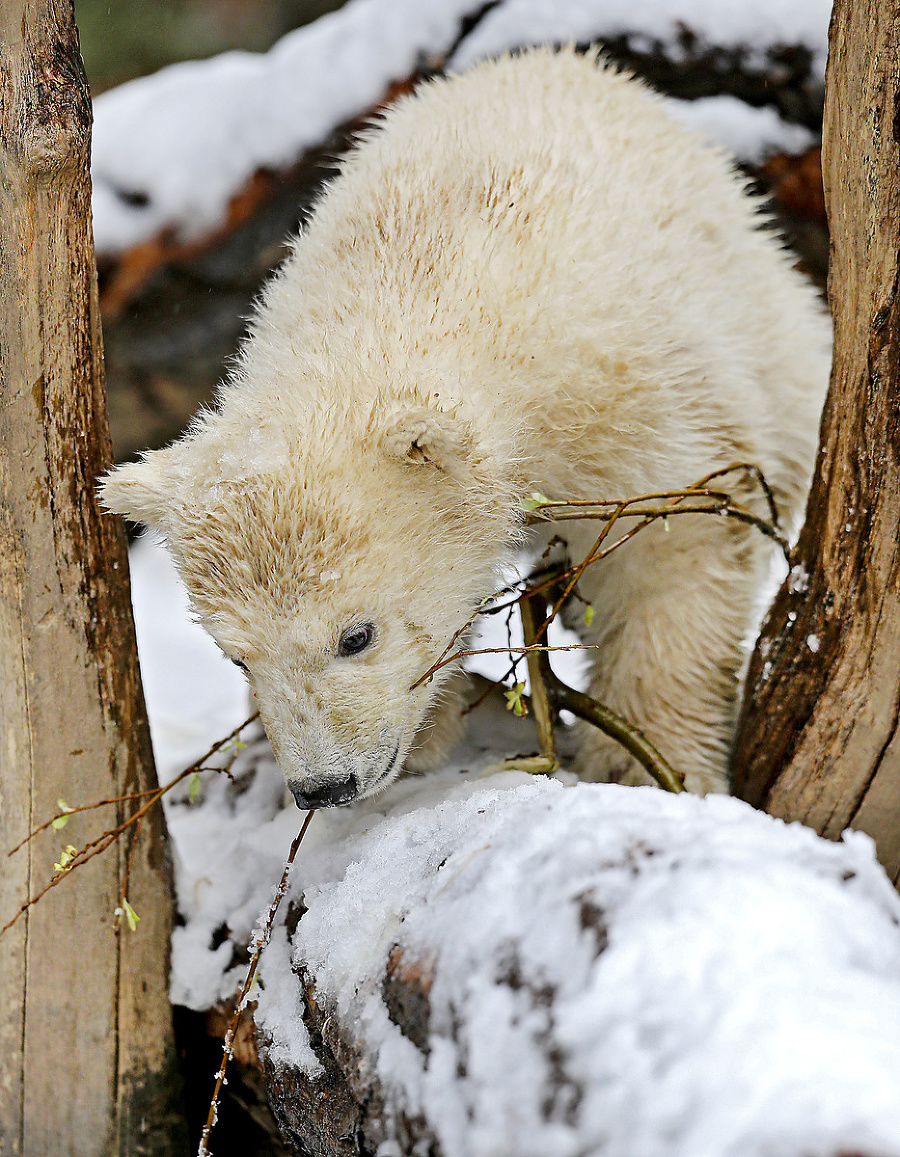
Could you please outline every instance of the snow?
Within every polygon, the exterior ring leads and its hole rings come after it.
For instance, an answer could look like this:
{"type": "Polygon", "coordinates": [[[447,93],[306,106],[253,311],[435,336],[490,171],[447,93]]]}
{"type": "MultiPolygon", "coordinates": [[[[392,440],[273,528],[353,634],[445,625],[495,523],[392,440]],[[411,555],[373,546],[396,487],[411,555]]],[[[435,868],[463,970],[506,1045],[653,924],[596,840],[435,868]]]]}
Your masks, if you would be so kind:
{"type": "Polygon", "coordinates": [[[479,5],[480,0],[444,0],[427,4],[419,0],[358,0],[282,38],[268,53],[230,52],[209,60],[178,64],[105,93],[96,100],[93,151],[95,238],[98,251],[111,254],[170,227],[187,239],[210,229],[222,219],[230,199],[259,168],[283,168],[294,162],[304,149],[322,142],[335,126],[376,105],[393,79],[408,77],[422,58],[452,44],[461,17],[479,5]]]}
{"type": "MultiPolygon", "coordinates": [[[[698,798],[606,785],[568,785],[508,773],[471,779],[452,771],[399,785],[377,802],[316,817],[318,843],[300,852],[292,890],[307,906],[294,939],[293,963],[314,979],[318,999],[361,1039],[395,1110],[426,1117],[446,1157],[515,1153],[524,1157],[562,1157],[582,1153],[658,1155],[900,1153],[900,900],[876,864],[869,839],[856,833],[835,845],[723,797],[698,798]],[[431,964],[429,1057],[425,1057],[390,1020],[380,993],[387,956],[398,944],[406,959],[431,964]]],[[[282,1051],[300,1028],[270,1015],[263,1001],[257,1017],[282,1051]]],[[[291,971],[285,950],[264,975],[291,971]]]]}
{"type": "Polygon", "coordinates": [[[483,56],[526,45],[550,41],[584,43],[600,34],[609,38],[625,35],[640,35],[649,47],[655,43],[677,47],[682,26],[691,30],[704,44],[724,47],[757,49],[761,63],[766,46],[806,44],[814,54],[817,67],[824,72],[830,4],[819,0],[804,0],[786,5],[782,0],[753,0],[744,4],[728,0],[569,0],[565,4],[548,0],[506,0],[485,17],[454,57],[453,66],[461,68],[483,56]]]}
{"type": "Polygon", "coordinates": [[[132,597],[145,697],[148,705],[158,777],[163,784],[202,755],[214,743],[252,713],[246,680],[237,668],[223,656],[207,633],[190,617],[187,594],[176,573],[172,560],[157,538],[148,534],[135,544],[130,553],[132,597]]]}
{"type": "MultiPolygon", "coordinates": [[[[180,63],[102,94],[95,102],[92,167],[95,241],[99,253],[110,256],[165,231],[187,241],[214,230],[223,221],[230,201],[257,170],[287,168],[308,148],[321,144],[338,125],[371,109],[383,98],[392,82],[409,77],[421,64],[450,53],[459,35],[461,20],[482,8],[482,0],[353,0],[342,9],[284,37],[267,53],[230,52],[206,61],[180,63]]],[[[780,44],[806,44],[813,56],[815,69],[823,75],[830,2],[815,0],[786,4],[781,0],[755,0],[751,5],[720,0],[503,0],[458,45],[450,63],[457,70],[485,55],[525,45],[628,35],[650,43],[657,40],[677,59],[681,24],[692,29],[704,44],[745,47],[762,62],[767,48],[780,44]]],[[[782,123],[772,109],[750,109],[726,98],[708,98],[693,111],[680,113],[741,158],[754,160],[774,149],[800,150],[810,142],[807,131],[782,123]]]]}
{"type": "Polygon", "coordinates": [[[666,102],[670,112],[677,118],[721,145],[745,162],[757,164],[775,152],[800,154],[814,144],[813,134],[803,126],[787,124],[773,108],[754,108],[733,97],[723,95],[690,101],[670,100],[666,102]]]}
{"type": "Polygon", "coordinates": [[[809,581],[809,575],[802,564],[798,563],[793,566],[790,571],[788,577],[788,585],[790,593],[803,593],[808,589],[809,581]]]}
{"type": "MultiPolygon", "coordinates": [[[[856,832],[833,844],[723,797],[670,796],[655,789],[579,784],[566,772],[551,780],[495,767],[499,755],[528,746],[511,716],[473,715],[474,736],[441,773],[403,779],[373,800],[316,815],[299,853],[259,974],[257,1018],[273,1060],[314,1076],[319,1066],[301,1017],[300,970],[315,986],[319,1004],[357,1036],[395,1111],[425,1115],[446,1157],[477,1157],[513,1152],[519,1157],[568,1157],[583,1153],[655,1157],[811,1157],[856,1152],[888,1157],[900,1154],[900,900],[874,858],[872,842],[856,832]],[[393,947],[431,967],[428,1057],[390,1021],[380,994],[388,955],[393,947]],[[306,907],[290,944],[284,920],[306,907]]],[[[246,971],[234,948],[250,942],[302,820],[258,731],[231,758],[230,778],[205,771],[197,800],[184,792],[167,806],[182,924],[173,932],[172,997],[200,1010],[236,993],[246,971]]],[[[134,597],[151,725],[165,776],[199,754],[247,714],[246,691],[191,621],[176,578],[159,545],[145,539],[132,550],[134,597]]]]}

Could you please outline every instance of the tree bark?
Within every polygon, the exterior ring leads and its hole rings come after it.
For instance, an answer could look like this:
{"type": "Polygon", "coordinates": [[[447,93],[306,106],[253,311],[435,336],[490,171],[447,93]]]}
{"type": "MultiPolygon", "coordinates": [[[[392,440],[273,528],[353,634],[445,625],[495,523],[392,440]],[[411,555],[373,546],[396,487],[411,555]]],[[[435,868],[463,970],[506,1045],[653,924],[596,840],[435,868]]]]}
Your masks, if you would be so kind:
{"type": "Polygon", "coordinates": [[[752,660],[734,767],[736,792],[746,800],[786,819],[800,820],[834,839],[849,825],[873,835],[879,856],[896,884],[900,878],[900,368],[900,265],[900,32],[895,5],[884,0],[837,0],[833,13],[826,90],[823,160],[826,200],[832,235],[829,292],[835,323],[835,360],[806,520],[795,553],[797,564],[774,602],[752,660]]]}
{"type": "MultiPolygon", "coordinates": [[[[124,538],[118,520],[99,515],[93,484],[110,460],[90,213],[89,155],[91,110],[71,4],[65,0],[7,0],[0,8],[0,658],[0,852],[14,846],[32,827],[57,811],[58,796],[73,805],[145,789],[154,783],[152,756],[136,656],[124,538]]],[[[6,1157],[178,1153],[178,1129],[166,1115],[175,1061],[166,978],[170,912],[160,815],[145,823],[135,848],[120,845],[86,865],[25,913],[0,939],[0,1152],[6,1157]],[[114,932],[113,916],[133,850],[126,894],[141,920],[139,932],[114,932]]],[[[0,925],[49,879],[61,843],[79,846],[116,819],[108,808],[30,843],[0,868],[0,925]]]]}

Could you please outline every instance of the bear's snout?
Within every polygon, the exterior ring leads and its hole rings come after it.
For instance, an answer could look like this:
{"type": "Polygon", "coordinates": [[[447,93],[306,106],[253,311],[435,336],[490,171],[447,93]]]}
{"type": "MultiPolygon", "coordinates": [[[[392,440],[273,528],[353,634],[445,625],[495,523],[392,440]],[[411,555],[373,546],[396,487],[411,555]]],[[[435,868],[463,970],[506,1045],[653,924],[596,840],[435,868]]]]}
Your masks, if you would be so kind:
{"type": "Polygon", "coordinates": [[[342,781],[329,783],[313,789],[305,789],[289,784],[290,789],[298,807],[302,810],[309,810],[342,805],[350,802],[356,798],[359,790],[357,778],[352,774],[342,781]]]}

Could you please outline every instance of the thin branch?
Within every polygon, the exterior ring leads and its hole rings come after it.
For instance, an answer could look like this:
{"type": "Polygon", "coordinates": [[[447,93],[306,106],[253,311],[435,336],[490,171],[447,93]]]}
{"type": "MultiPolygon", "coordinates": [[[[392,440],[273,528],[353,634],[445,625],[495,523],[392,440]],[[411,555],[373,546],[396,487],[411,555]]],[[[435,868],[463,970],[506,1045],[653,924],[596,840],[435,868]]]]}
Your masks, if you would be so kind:
{"type": "MultiPolygon", "coordinates": [[[[546,651],[531,649],[526,655],[532,693],[531,698],[532,712],[535,722],[541,754],[547,762],[547,771],[554,770],[559,766],[555,740],[556,715],[544,678],[545,669],[550,667],[546,651]]],[[[546,612],[546,600],[540,595],[531,594],[519,603],[525,645],[533,648],[536,640],[539,620],[546,612]]]]}
{"type": "Polygon", "coordinates": [[[297,852],[315,812],[311,809],[307,814],[299,833],[294,840],[279,884],[271,902],[261,931],[255,941],[254,949],[238,1001],[224,1040],[222,1056],[206,1121],[198,1149],[198,1157],[212,1157],[207,1144],[218,1114],[218,1102],[228,1063],[233,1051],[233,1043],[247,999],[255,977],[262,952],[269,941],[274,918],[287,889],[288,876],[297,852]]]}
{"type": "Polygon", "coordinates": [[[728,492],[707,490],[708,483],[715,479],[739,471],[750,473],[763,491],[770,513],[772,525],[781,525],[773,492],[762,471],[756,464],[748,462],[737,462],[713,471],[698,480],[689,487],[664,491],[650,492],[625,499],[577,500],[548,500],[537,503],[533,510],[539,511],[551,508],[580,508],[630,506],[643,501],[659,501],[702,494],[731,496],[728,492]]]}
{"type": "Polygon", "coordinates": [[[591,519],[613,521],[624,515],[628,517],[641,517],[643,521],[614,543],[612,548],[598,553],[596,546],[589,553],[587,565],[603,557],[632,537],[634,532],[657,520],[687,514],[714,514],[733,518],[755,527],[778,545],[788,562],[790,562],[790,544],[775,524],[767,521],[740,505],[728,493],[709,490],[698,490],[683,493],[679,496],[674,492],[652,496],[643,496],[618,504],[614,510],[603,509],[608,504],[588,502],[553,503],[535,510],[529,517],[530,522],[555,522],[591,519]],[[649,498],[674,499],[664,507],[631,506],[649,498]],[[679,504],[689,498],[709,498],[712,504],[685,506],[679,504]]]}
{"type": "Polygon", "coordinates": [[[127,890],[141,828],[146,817],[144,815],[136,822],[120,891],[118,910],[117,914],[119,918],[115,926],[117,934],[121,926],[121,915],[126,911],[127,895],[127,890]]]}
{"type": "Polygon", "coordinates": [[[16,845],[6,853],[7,857],[11,857],[35,837],[58,821],[79,813],[114,804],[122,803],[156,794],[159,788],[152,788],[142,791],[104,799],[89,804],[72,807],[67,807],[65,811],[58,812],[33,830],[16,845]]]}
{"type": "Polygon", "coordinates": [[[498,654],[518,653],[523,657],[527,657],[528,652],[539,651],[565,651],[599,649],[599,645],[578,643],[568,645],[552,646],[540,645],[485,648],[472,649],[459,651],[438,661],[412,685],[411,690],[419,686],[430,679],[441,668],[459,659],[484,654],[498,654]]]}
{"type": "Polygon", "coordinates": [[[773,491],[760,467],[754,463],[748,462],[735,462],[726,467],[715,470],[699,480],[695,485],[699,487],[704,487],[714,479],[741,470],[752,475],[764,493],[769,507],[771,522],[775,527],[780,527],[780,520],[778,510],[773,491]]]}
{"type": "Polygon", "coordinates": [[[661,754],[640,730],[605,705],[563,683],[552,672],[547,689],[550,698],[558,710],[567,710],[578,717],[592,724],[618,742],[637,760],[662,788],[671,792],[685,792],[684,777],[673,769],[661,754]]]}

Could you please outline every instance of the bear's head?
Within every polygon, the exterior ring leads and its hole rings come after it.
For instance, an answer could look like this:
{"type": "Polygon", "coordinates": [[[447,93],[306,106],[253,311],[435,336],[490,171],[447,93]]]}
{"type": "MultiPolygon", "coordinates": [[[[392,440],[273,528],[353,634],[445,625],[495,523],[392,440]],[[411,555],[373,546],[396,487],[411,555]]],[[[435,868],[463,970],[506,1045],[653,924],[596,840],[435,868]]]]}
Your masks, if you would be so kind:
{"type": "Polygon", "coordinates": [[[104,506],[161,532],[186,584],[195,613],[226,655],[246,672],[275,754],[300,808],[339,805],[382,789],[398,775],[421,723],[452,671],[446,666],[427,682],[418,681],[495,585],[496,564],[512,543],[516,526],[511,497],[490,480],[469,425],[454,415],[414,406],[395,413],[372,415],[354,430],[326,418],[318,431],[307,422],[292,434],[273,420],[242,428],[236,419],[208,413],[182,441],[112,471],[101,483],[104,506]]]}

